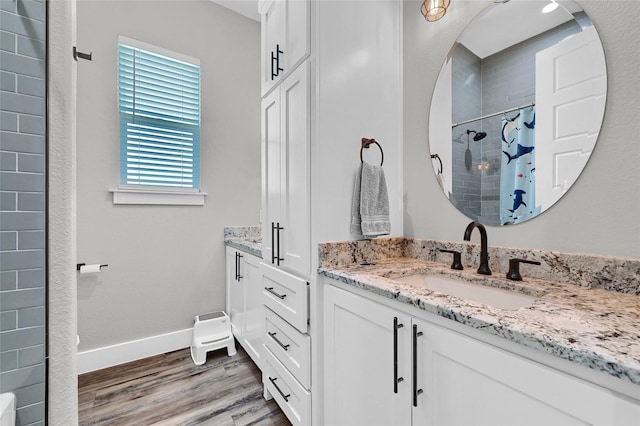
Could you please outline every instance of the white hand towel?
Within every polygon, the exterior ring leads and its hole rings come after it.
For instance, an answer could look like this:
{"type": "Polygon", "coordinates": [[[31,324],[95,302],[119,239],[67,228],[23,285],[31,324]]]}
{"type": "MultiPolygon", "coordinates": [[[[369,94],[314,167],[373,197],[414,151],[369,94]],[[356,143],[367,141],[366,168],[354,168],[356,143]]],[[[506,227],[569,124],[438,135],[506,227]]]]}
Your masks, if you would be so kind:
{"type": "Polygon", "coordinates": [[[389,205],[387,186],[384,172],[381,166],[373,165],[363,162],[358,173],[354,187],[354,198],[352,201],[352,221],[351,228],[353,233],[357,234],[361,234],[366,238],[374,238],[377,236],[390,234],[389,205]]]}

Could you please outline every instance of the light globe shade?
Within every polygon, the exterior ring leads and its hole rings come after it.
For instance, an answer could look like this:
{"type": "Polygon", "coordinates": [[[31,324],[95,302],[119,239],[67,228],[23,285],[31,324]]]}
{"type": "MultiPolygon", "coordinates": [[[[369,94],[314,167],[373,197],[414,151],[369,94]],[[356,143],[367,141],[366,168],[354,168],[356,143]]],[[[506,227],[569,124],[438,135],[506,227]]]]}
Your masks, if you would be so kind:
{"type": "Polygon", "coordinates": [[[424,1],[421,7],[421,12],[427,21],[431,22],[436,21],[442,18],[445,14],[450,4],[450,0],[424,0],[424,1]]]}

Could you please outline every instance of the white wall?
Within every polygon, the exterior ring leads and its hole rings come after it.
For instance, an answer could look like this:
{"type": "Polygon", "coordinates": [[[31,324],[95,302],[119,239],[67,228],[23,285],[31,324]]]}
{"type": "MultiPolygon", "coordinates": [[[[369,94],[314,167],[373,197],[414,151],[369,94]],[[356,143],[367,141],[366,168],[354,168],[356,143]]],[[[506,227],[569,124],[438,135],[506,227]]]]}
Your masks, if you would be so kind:
{"type": "Polygon", "coordinates": [[[78,61],[77,163],[78,171],[78,262],[109,264],[97,276],[78,276],[78,330],[80,337],[79,352],[192,327],[193,315],[225,308],[225,259],[222,228],[226,225],[258,225],[260,204],[260,24],[206,0],[199,1],[78,1],[78,49],[93,54],[93,61],[78,61]],[[208,194],[204,207],[170,206],[135,206],[113,205],[110,190],[119,184],[119,127],[117,103],[117,35],[122,35],[201,59],[201,189],[208,194]]]}
{"type": "MultiPolygon", "coordinates": [[[[640,30],[636,21],[640,15],[640,2],[619,0],[605,1],[577,1],[593,21],[602,41],[607,62],[608,92],[604,121],[597,144],[589,162],[577,182],[559,202],[540,216],[523,224],[488,229],[489,244],[506,246],[589,253],[640,258],[640,179],[638,175],[640,160],[640,103],[637,98],[640,88],[640,55],[636,47],[640,41],[640,30]]],[[[404,183],[405,193],[404,236],[456,241],[462,240],[465,226],[470,220],[451,205],[437,185],[428,154],[428,131],[430,102],[437,77],[446,55],[456,38],[473,17],[492,1],[486,0],[455,0],[443,20],[428,24],[419,13],[420,1],[404,0],[404,183]]]]}
{"type": "MultiPolygon", "coordinates": [[[[360,150],[362,137],[377,139],[384,153],[383,167],[389,196],[391,229],[390,236],[401,236],[403,231],[402,218],[402,66],[401,62],[402,34],[402,3],[394,1],[321,1],[317,3],[316,21],[311,25],[320,25],[312,45],[313,61],[317,62],[316,74],[312,75],[314,99],[312,129],[312,191],[314,203],[312,207],[313,241],[337,241],[358,239],[350,231],[351,210],[354,180],[360,165],[360,150]]],[[[363,159],[371,164],[380,164],[381,155],[377,145],[373,145],[363,151],[363,159]]],[[[314,246],[312,253],[318,252],[314,246]]]]}

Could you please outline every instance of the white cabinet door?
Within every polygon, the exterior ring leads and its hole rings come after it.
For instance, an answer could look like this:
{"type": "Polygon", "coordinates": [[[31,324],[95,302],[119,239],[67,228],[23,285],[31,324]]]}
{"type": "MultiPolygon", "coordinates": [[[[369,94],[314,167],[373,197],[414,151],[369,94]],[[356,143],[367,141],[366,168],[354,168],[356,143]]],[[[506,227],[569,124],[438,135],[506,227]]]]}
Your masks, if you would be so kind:
{"type": "Polygon", "coordinates": [[[309,30],[310,12],[308,0],[280,0],[285,9],[283,30],[285,43],[282,55],[284,60],[283,73],[287,74],[295,69],[295,67],[305,59],[310,51],[310,41],[309,30]]]}
{"type": "Polygon", "coordinates": [[[413,408],[413,424],[428,425],[536,425],[637,424],[640,417],[640,407],[602,388],[543,365],[482,342],[421,320],[413,319],[423,335],[418,338],[418,386],[424,390],[418,398],[418,406],[413,408]]]}
{"type": "Polygon", "coordinates": [[[263,257],[265,262],[291,272],[308,275],[310,271],[310,198],[309,167],[309,73],[308,64],[304,63],[299,67],[275,90],[262,100],[262,154],[263,170],[262,174],[263,214],[263,257]]]}
{"type": "Polygon", "coordinates": [[[245,298],[244,305],[244,322],[242,346],[261,370],[263,369],[262,354],[262,347],[265,323],[264,322],[264,313],[262,301],[261,273],[259,267],[260,259],[254,256],[243,253],[243,271],[242,280],[244,280],[244,294],[245,298]]]}
{"type": "Polygon", "coordinates": [[[259,3],[259,9],[261,16],[262,93],[263,97],[268,93],[306,58],[309,52],[309,0],[266,0],[259,3]]]}
{"type": "Polygon", "coordinates": [[[325,340],[324,344],[325,380],[325,423],[332,425],[411,425],[410,393],[411,385],[410,316],[332,286],[327,286],[325,290],[325,340]]]}
{"type": "Polygon", "coordinates": [[[262,251],[264,261],[270,264],[274,263],[275,242],[274,225],[280,221],[281,213],[281,137],[280,92],[276,90],[262,100],[262,223],[262,251]]]}
{"type": "Polygon", "coordinates": [[[262,300],[261,273],[259,269],[260,258],[227,246],[226,250],[227,288],[227,313],[230,318],[232,331],[235,337],[259,368],[263,368],[261,360],[264,326],[264,316],[262,300]]]}
{"type": "Polygon", "coordinates": [[[240,252],[230,247],[226,247],[226,263],[227,275],[226,279],[227,297],[227,313],[230,317],[232,332],[238,341],[242,340],[245,307],[244,306],[244,287],[242,279],[237,278],[243,274],[242,265],[238,256],[240,252]]]}
{"type": "Polygon", "coordinates": [[[282,203],[281,207],[282,219],[284,229],[280,231],[280,249],[283,259],[279,265],[284,269],[305,275],[309,274],[310,262],[310,164],[309,152],[310,146],[310,126],[309,69],[306,63],[295,70],[281,85],[281,112],[282,122],[281,145],[281,163],[282,203]]]}
{"type": "Polygon", "coordinates": [[[284,11],[280,1],[274,0],[268,0],[260,3],[259,9],[261,14],[261,64],[262,70],[261,74],[262,82],[262,95],[266,94],[279,80],[277,63],[279,51],[276,51],[282,42],[282,27],[285,21],[282,15],[284,11]]]}

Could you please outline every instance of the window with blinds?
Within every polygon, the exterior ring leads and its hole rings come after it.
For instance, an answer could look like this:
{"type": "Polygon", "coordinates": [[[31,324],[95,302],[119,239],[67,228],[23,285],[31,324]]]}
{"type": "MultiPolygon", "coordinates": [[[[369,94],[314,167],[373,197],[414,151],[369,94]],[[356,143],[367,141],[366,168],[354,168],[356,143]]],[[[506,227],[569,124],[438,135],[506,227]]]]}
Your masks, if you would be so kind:
{"type": "Polygon", "coordinates": [[[200,189],[200,68],[198,60],[120,36],[118,48],[119,54],[119,89],[121,185],[155,187],[200,189]]]}

